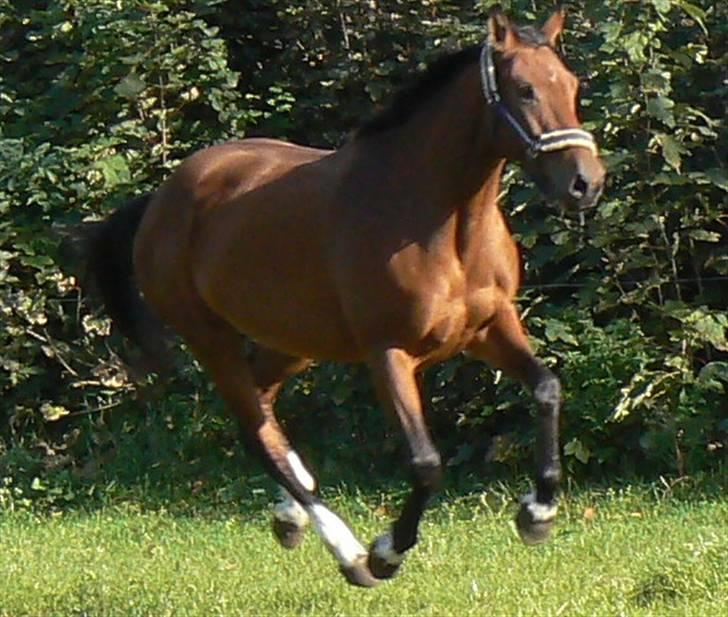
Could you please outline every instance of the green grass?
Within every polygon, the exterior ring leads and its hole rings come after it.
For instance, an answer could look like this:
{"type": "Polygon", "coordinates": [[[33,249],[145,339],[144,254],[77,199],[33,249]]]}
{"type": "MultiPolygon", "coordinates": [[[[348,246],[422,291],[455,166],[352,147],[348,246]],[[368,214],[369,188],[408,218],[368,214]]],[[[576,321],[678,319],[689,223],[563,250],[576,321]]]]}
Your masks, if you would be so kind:
{"type": "MultiPolygon", "coordinates": [[[[611,491],[588,490],[565,498],[557,531],[551,543],[536,548],[521,545],[510,521],[514,508],[503,494],[484,494],[443,500],[427,514],[419,543],[397,578],[370,591],[347,587],[332,559],[312,532],[295,552],[278,548],[269,531],[267,514],[258,508],[248,512],[228,506],[222,514],[209,507],[143,508],[134,504],[107,505],[91,512],[79,511],[41,515],[24,512],[0,513],[0,616],[171,615],[485,615],[489,616],[624,615],[728,615],[728,499],[718,489],[709,499],[696,492],[678,498],[640,487],[611,491]]],[[[394,507],[389,497],[334,494],[329,502],[352,523],[361,540],[367,542],[385,528],[394,507]]]]}

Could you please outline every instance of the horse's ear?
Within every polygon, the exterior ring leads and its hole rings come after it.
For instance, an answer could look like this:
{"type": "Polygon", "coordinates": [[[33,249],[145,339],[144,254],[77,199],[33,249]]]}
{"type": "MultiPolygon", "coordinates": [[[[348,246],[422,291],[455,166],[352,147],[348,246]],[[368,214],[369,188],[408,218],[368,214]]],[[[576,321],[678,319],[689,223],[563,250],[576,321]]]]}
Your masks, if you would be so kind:
{"type": "Polygon", "coordinates": [[[509,19],[502,10],[500,5],[496,4],[490,9],[488,17],[489,39],[490,44],[498,50],[503,51],[514,45],[517,41],[517,37],[513,29],[509,19]]]}
{"type": "Polygon", "coordinates": [[[565,12],[563,8],[559,7],[548,19],[543,26],[541,30],[548,41],[551,47],[555,47],[559,37],[561,34],[564,26],[565,16],[565,12]]]}

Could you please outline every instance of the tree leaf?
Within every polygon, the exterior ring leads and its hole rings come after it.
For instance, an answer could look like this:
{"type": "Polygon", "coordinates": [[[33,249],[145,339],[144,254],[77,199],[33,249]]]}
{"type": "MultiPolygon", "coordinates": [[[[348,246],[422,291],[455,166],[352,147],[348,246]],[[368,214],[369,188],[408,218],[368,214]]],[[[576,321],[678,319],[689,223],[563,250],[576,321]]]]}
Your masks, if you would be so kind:
{"type": "Polygon", "coordinates": [[[114,91],[121,97],[133,99],[146,88],[146,84],[142,78],[133,71],[114,87],[114,91]]]}
{"type": "Polygon", "coordinates": [[[706,12],[698,6],[684,0],[677,0],[676,3],[682,9],[699,24],[705,35],[709,34],[708,30],[705,24],[706,12]]]}
{"type": "Polygon", "coordinates": [[[688,235],[692,238],[699,241],[710,242],[719,242],[721,239],[721,234],[717,232],[705,230],[706,229],[697,229],[693,230],[690,230],[688,235]]]}
{"type": "Polygon", "coordinates": [[[640,63],[645,62],[647,58],[644,51],[649,42],[649,37],[643,31],[636,31],[624,36],[621,40],[621,46],[627,53],[631,61],[635,63],[640,63]]]}
{"type": "Polygon", "coordinates": [[[671,76],[668,71],[652,69],[641,74],[640,79],[644,92],[657,93],[669,93],[671,89],[671,76]]]}
{"type": "Polygon", "coordinates": [[[679,173],[681,167],[682,159],[681,155],[685,153],[686,150],[681,143],[672,137],[666,134],[658,134],[655,138],[660,145],[662,149],[663,158],[673,169],[679,173]]]}
{"type": "Polygon", "coordinates": [[[564,453],[568,456],[572,456],[585,465],[587,463],[591,457],[591,451],[577,438],[572,438],[564,447],[564,453]]]}
{"type": "Polygon", "coordinates": [[[669,12],[671,8],[672,2],[671,0],[652,0],[652,4],[654,5],[657,12],[661,14],[665,14],[669,12]]]}
{"type": "Polygon", "coordinates": [[[34,477],[31,483],[31,488],[32,490],[41,492],[47,490],[47,487],[40,478],[36,476],[37,477],[34,477]]]}
{"type": "Polygon", "coordinates": [[[728,341],[726,338],[726,326],[714,315],[704,315],[698,319],[692,324],[695,331],[701,336],[704,341],[708,342],[717,349],[723,351],[728,351],[728,341]]]}
{"type": "Polygon", "coordinates": [[[698,377],[699,381],[712,387],[721,389],[728,385],[728,362],[722,361],[715,361],[707,364],[700,370],[698,377]]]}
{"type": "Polygon", "coordinates": [[[648,114],[662,121],[668,126],[672,128],[676,126],[673,110],[675,104],[673,100],[661,95],[659,95],[648,100],[646,108],[648,114]]]}
{"type": "Polygon", "coordinates": [[[105,158],[97,162],[95,167],[101,171],[103,175],[106,186],[115,186],[121,183],[129,181],[130,177],[130,171],[124,157],[120,153],[115,155],[105,158]]]}
{"type": "Polygon", "coordinates": [[[70,413],[68,409],[60,405],[53,405],[49,403],[45,403],[41,406],[40,410],[44,420],[47,422],[51,422],[56,421],[70,413]]]}
{"type": "Polygon", "coordinates": [[[704,174],[713,184],[724,191],[728,192],[728,177],[723,169],[717,168],[710,168],[712,169],[705,170],[704,174]]]}
{"type": "Polygon", "coordinates": [[[546,327],[544,333],[547,339],[552,342],[559,340],[575,346],[578,345],[578,341],[567,324],[563,322],[552,319],[546,321],[546,327]]]}

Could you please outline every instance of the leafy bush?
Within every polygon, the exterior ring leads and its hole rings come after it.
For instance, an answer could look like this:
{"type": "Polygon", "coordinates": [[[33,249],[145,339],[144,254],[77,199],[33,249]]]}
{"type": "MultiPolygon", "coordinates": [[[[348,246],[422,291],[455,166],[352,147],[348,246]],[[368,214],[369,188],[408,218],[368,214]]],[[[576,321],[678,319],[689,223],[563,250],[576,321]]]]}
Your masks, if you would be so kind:
{"type": "MultiPolygon", "coordinates": [[[[207,144],[247,133],[282,137],[332,147],[436,53],[483,39],[484,4],[470,8],[437,0],[425,2],[261,2],[191,1],[109,0],[42,2],[0,0],[0,211],[1,417],[0,476],[24,476],[29,493],[33,479],[51,472],[89,479],[114,466],[115,457],[126,456],[130,478],[176,462],[193,463],[190,478],[212,464],[204,451],[237,451],[231,425],[214,412],[222,405],[192,363],[163,388],[152,379],[132,379],[119,356],[131,354],[110,332],[108,320],[79,298],[77,261],[61,232],[80,222],[102,217],[133,194],[152,189],[187,154],[207,144]]],[[[526,256],[526,285],[521,303],[540,354],[560,372],[565,385],[564,450],[573,474],[687,472],[711,468],[725,461],[728,410],[727,251],[725,84],[716,78],[724,66],[728,11],[723,3],[658,0],[642,3],[602,3],[590,1],[571,9],[563,50],[586,87],[582,100],[584,122],[597,136],[610,173],[609,185],[597,211],[581,224],[544,207],[536,191],[516,173],[509,173],[505,203],[526,256]]],[[[456,358],[426,375],[425,390],[435,432],[452,467],[466,472],[503,467],[512,471],[528,463],[531,440],[530,402],[518,386],[463,358],[456,358]]],[[[363,371],[323,364],[292,382],[280,404],[294,438],[326,472],[348,467],[366,472],[401,455],[400,446],[377,409],[363,371]],[[312,439],[308,427],[312,419],[323,429],[312,439]]],[[[508,4],[521,21],[534,20],[533,3],[517,0],[508,4]]]]}
{"type": "MultiPolygon", "coordinates": [[[[45,467],[53,468],[59,459],[81,467],[87,457],[102,457],[98,442],[104,440],[104,425],[111,409],[121,413],[134,407],[131,395],[145,397],[144,388],[135,387],[118,355],[108,346],[109,322],[81,302],[77,283],[83,275],[74,264],[78,260],[61,233],[80,222],[102,217],[135,192],[152,189],[182,157],[215,139],[231,138],[246,123],[246,113],[238,105],[242,95],[236,90],[238,75],[228,67],[226,42],[214,36],[217,30],[191,12],[162,2],[123,3],[100,0],[91,2],[2,3],[3,61],[13,69],[1,72],[0,212],[6,222],[0,226],[0,311],[3,316],[0,387],[6,449],[14,445],[39,450],[45,467]]],[[[190,400],[196,388],[188,381],[180,388],[190,400]]],[[[20,472],[9,454],[5,464],[20,472]]]]}

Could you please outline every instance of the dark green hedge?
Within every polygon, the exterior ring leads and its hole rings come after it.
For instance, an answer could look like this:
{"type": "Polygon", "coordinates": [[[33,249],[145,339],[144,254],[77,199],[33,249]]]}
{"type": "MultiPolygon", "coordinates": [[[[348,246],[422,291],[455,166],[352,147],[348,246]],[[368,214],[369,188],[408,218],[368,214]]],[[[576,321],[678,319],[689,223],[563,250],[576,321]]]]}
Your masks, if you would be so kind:
{"type": "MultiPolygon", "coordinates": [[[[167,460],[204,463],[209,450],[238,448],[214,394],[190,361],[164,389],[151,378],[136,386],[120,358],[134,353],[109,334],[109,321],[80,297],[78,260],[65,233],[80,222],[100,218],[135,194],[153,188],[183,157],[206,144],[244,135],[270,135],[316,145],[336,145],[424,63],[442,52],[482,39],[486,3],[327,0],[282,2],[81,0],[42,2],[0,0],[0,337],[0,476],[56,472],[92,477],[123,451],[126,468],[140,473],[167,460]]],[[[726,4],[706,1],[588,2],[571,7],[562,51],[584,82],[584,120],[597,136],[609,168],[609,184],[598,210],[581,225],[558,215],[516,171],[508,174],[509,194],[503,201],[526,253],[526,284],[521,301],[533,339],[542,357],[559,372],[565,384],[564,445],[572,473],[687,473],[713,468],[725,461],[728,426],[728,316],[728,209],[726,205],[726,4]]],[[[530,403],[518,387],[479,365],[458,357],[426,375],[425,393],[432,412],[432,426],[453,468],[481,473],[488,469],[519,469],[528,460],[531,438],[530,403]]],[[[376,409],[363,372],[323,365],[301,377],[287,391],[280,405],[298,442],[324,468],[392,462],[398,450],[376,409]]],[[[551,3],[505,2],[520,21],[545,20],[551,3]]]]}

